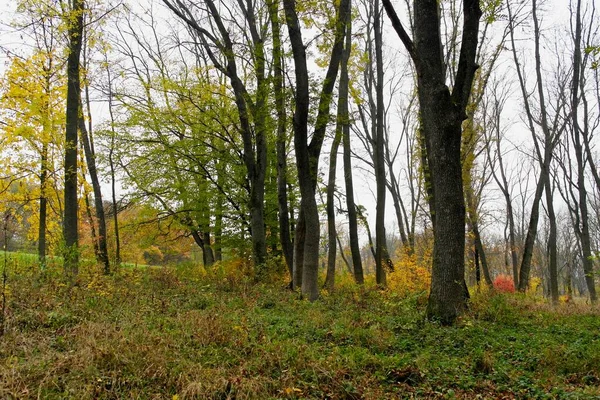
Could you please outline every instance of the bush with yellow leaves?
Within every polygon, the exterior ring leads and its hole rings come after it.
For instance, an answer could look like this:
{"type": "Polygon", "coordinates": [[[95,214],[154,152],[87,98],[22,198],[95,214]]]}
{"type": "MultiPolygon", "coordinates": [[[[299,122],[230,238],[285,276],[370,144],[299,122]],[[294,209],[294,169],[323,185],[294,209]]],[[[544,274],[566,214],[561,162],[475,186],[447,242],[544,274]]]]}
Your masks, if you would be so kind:
{"type": "Polygon", "coordinates": [[[424,249],[420,254],[403,247],[397,251],[397,259],[394,263],[394,271],[389,274],[388,279],[388,286],[391,291],[405,295],[416,292],[427,291],[429,288],[431,280],[431,269],[432,255],[430,249],[424,249]]]}

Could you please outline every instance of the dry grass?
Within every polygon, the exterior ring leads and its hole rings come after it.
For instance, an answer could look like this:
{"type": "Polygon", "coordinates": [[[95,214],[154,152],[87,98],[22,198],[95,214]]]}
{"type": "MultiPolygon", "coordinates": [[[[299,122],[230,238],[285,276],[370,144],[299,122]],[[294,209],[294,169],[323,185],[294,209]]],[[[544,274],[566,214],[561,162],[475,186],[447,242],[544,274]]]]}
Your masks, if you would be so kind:
{"type": "Polygon", "coordinates": [[[342,278],[339,290],[313,304],[298,300],[297,295],[285,290],[283,280],[270,285],[254,285],[241,274],[222,266],[209,273],[196,268],[123,270],[110,278],[97,274],[93,267],[83,271],[75,288],[64,284],[58,275],[37,276],[33,269],[12,265],[5,335],[0,340],[0,398],[99,399],[243,399],[290,398],[371,399],[400,398],[526,398],[590,398],[600,395],[600,322],[598,309],[581,304],[565,304],[555,308],[540,300],[508,295],[474,297],[471,311],[456,327],[446,328],[423,321],[424,293],[401,295],[391,292],[382,292],[371,287],[357,288],[342,278]]]}

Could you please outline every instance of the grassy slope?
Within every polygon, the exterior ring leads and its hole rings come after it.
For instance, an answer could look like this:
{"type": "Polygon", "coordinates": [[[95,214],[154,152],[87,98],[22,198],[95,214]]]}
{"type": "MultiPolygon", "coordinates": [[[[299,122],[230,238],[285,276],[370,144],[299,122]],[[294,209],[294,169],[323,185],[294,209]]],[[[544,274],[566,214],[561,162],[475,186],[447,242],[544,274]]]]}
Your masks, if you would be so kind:
{"type": "Polygon", "coordinates": [[[9,275],[6,332],[0,340],[0,398],[142,398],[215,398],[337,398],[341,399],[428,398],[592,398],[600,395],[600,313],[565,305],[556,312],[529,299],[501,296],[474,298],[471,311],[456,327],[447,328],[423,321],[425,295],[402,297],[369,289],[361,290],[350,284],[312,304],[297,299],[297,295],[284,290],[282,284],[252,286],[238,275],[216,271],[208,276],[191,270],[141,269],[123,271],[111,278],[83,272],[78,286],[70,290],[55,277],[41,278],[27,272],[9,275]]]}

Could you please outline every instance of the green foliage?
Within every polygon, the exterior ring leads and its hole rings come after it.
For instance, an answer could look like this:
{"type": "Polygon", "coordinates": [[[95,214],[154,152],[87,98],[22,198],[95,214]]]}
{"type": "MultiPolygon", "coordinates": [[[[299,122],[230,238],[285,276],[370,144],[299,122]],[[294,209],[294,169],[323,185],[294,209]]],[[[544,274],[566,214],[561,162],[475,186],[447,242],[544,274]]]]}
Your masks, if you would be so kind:
{"type": "Polygon", "coordinates": [[[589,46],[585,48],[585,52],[586,54],[590,54],[592,57],[591,67],[594,71],[595,70],[597,69],[599,65],[600,60],[599,62],[598,58],[600,55],[600,46],[589,46]]]}
{"type": "Polygon", "coordinates": [[[451,328],[424,321],[424,295],[404,296],[342,281],[334,294],[323,294],[321,302],[300,301],[295,293],[283,289],[284,283],[253,285],[245,276],[245,262],[217,264],[208,271],[193,265],[170,268],[124,268],[113,276],[104,276],[92,266],[83,266],[76,286],[66,286],[59,272],[50,267],[42,280],[24,255],[19,262],[11,261],[7,313],[7,328],[0,351],[0,393],[3,398],[228,398],[477,398],[589,398],[600,395],[598,387],[600,364],[599,320],[597,311],[587,308],[555,310],[525,297],[481,294],[473,298],[472,311],[451,328]]]}

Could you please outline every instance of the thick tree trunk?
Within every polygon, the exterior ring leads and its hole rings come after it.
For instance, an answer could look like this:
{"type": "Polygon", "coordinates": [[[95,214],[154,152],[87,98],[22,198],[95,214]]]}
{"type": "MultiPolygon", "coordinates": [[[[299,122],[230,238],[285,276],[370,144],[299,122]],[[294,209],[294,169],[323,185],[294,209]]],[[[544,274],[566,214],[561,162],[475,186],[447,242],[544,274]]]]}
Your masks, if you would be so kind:
{"type": "Polygon", "coordinates": [[[80,87],[80,55],[82,46],[83,28],[83,15],[84,5],[83,0],[73,0],[72,7],[70,11],[68,35],[69,39],[69,49],[67,63],[67,77],[68,81],[67,92],[65,144],[64,174],[65,178],[64,191],[64,207],[63,234],[65,243],[64,256],[64,267],[66,275],[71,279],[78,274],[78,203],[77,164],[78,134],[80,87]]]}
{"type": "Polygon", "coordinates": [[[415,63],[423,134],[431,185],[430,204],[432,208],[434,239],[432,278],[427,314],[429,318],[438,320],[444,324],[451,324],[465,310],[468,293],[464,277],[465,225],[465,209],[462,180],[461,149],[461,126],[466,117],[466,109],[476,68],[475,59],[477,48],[479,21],[482,13],[477,0],[464,0],[463,5],[463,34],[459,60],[452,94],[445,83],[445,68],[443,64],[438,2],[434,0],[415,1],[414,14],[415,43],[410,40],[389,0],[382,1],[395,29],[415,63]]]}
{"type": "Polygon", "coordinates": [[[431,288],[427,314],[431,318],[438,319],[443,323],[451,323],[464,311],[466,304],[464,289],[464,279],[465,209],[462,186],[462,169],[460,158],[461,117],[455,112],[445,116],[439,116],[438,108],[451,111],[454,107],[450,100],[450,94],[446,91],[441,91],[426,87],[427,82],[419,82],[420,90],[420,101],[424,132],[426,132],[429,167],[431,174],[435,218],[434,231],[434,244],[431,288]]]}

